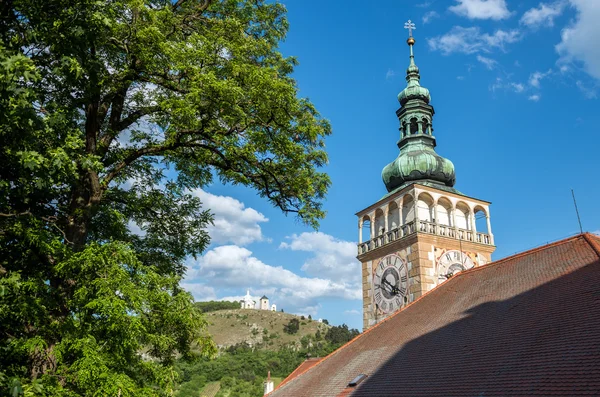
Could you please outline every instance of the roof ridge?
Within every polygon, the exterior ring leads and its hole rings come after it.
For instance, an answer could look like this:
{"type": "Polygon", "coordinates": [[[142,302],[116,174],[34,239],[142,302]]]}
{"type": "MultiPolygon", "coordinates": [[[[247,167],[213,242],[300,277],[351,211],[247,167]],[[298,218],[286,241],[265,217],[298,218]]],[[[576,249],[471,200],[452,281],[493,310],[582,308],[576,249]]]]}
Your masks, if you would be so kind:
{"type": "Polygon", "coordinates": [[[532,248],[528,250],[511,255],[489,263],[487,264],[471,268],[460,272],[451,278],[453,279],[462,275],[466,274],[486,268],[498,265],[507,261],[516,259],[521,257],[530,255],[539,251],[541,251],[551,247],[553,247],[567,243],[582,237],[582,234],[577,234],[572,236],[536,247],[532,248]]]}
{"type": "Polygon", "coordinates": [[[600,240],[600,237],[599,237],[594,234],[587,232],[582,234],[584,238],[588,244],[600,259],[600,242],[596,240],[600,240]]]}
{"type": "MultiPolygon", "coordinates": [[[[448,285],[450,281],[469,273],[501,264],[506,262],[512,260],[535,253],[548,248],[564,244],[583,237],[600,258],[600,245],[594,241],[586,234],[579,234],[560,240],[524,251],[481,266],[475,267],[461,272],[440,284],[439,286],[428,291],[381,321],[361,333],[323,358],[312,366],[303,371],[285,384],[289,384],[312,369],[317,367],[326,360],[345,348],[363,337],[380,326],[406,310],[430,294],[440,291],[444,285],[448,285]]],[[[275,390],[284,385],[280,384],[275,390]]]]}

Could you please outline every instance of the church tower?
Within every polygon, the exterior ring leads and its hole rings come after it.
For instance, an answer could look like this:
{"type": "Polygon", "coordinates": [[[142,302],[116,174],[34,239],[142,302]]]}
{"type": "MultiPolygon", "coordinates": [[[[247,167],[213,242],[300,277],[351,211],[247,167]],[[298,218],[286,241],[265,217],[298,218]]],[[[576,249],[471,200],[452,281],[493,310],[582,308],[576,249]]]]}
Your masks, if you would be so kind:
{"type": "Polygon", "coordinates": [[[419,69],[415,63],[413,51],[415,40],[412,36],[413,24],[410,20],[405,26],[409,31],[408,45],[410,50],[410,61],[406,77],[407,87],[398,94],[400,107],[396,112],[400,124],[399,155],[395,160],[383,168],[382,177],[388,193],[372,205],[357,213],[359,226],[358,259],[362,265],[363,305],[363,329],[367,329],[462,270],[484,265],[491,261],[491,255],[495,249],[490,220],[490,202],[468,196],[455,189],[455,172],[453,163],[435,153],[436,142],[433,126],[434,109],[430,104],[431,98],[429,90],[421,86],[419,69]]]}

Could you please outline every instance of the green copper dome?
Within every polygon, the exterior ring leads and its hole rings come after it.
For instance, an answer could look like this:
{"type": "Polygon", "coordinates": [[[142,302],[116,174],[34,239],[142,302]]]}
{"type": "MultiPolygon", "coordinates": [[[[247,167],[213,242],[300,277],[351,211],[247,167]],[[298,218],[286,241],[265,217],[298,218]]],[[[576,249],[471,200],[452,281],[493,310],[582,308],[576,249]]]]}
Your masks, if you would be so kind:
{"type": "Polygon", "coordinates": [[[398,94],[398,100],[403,107],[409,100],[414,99],[418,99],[422,100],[426,103],[428,103],[432,100],[428,89],[420,86],[420,76],[418,67],[414,63],[414,56],[411,55],[411,63],[407,71],[407,87],[398,94]]]}
{"type": "Polygon", "coordinates": [[[400,122],[401,139],[398,143],[401,152],[394,161],[384,167],[382,171],[382,178],[389,192],[409,182],[421,181],[451,187],[455,184],[455,172],[453,163],[437,154],[434,149],[436,145],[432,124],[434,109],[429,103],[431,99],[428,89],[420,86],[420,77],[419,70],[414,61],[413,48],[414,38],[410,37],[407,42],[410,48],[410,64],[407,70],[407,87],[399,93],[398,98],[401,108],[396,112],[400,122]]]}
{"type": "Polygon", "coordinates": [[[425,141],[433,138],[422,136],[421,139],[414,139],[408,140],[397,158],[383,169],[382,174],[382,178],[387,190],[391,191],[408,182],[424,180],[441,184],[450,187],[454,186],[455,182],[455,172],[453,162],[440,156],[434,151],[432,142],[425,141]]]}
{"type": "Polygon", "coordinates": [[[414,86],[408,86],[402,91],[398,95],[398,100],[402,106],[410,99],[421,99],[427,103],[429,103],[431,99],[430,94],[428,89],[420,86],[419,84],[414,86]]]}

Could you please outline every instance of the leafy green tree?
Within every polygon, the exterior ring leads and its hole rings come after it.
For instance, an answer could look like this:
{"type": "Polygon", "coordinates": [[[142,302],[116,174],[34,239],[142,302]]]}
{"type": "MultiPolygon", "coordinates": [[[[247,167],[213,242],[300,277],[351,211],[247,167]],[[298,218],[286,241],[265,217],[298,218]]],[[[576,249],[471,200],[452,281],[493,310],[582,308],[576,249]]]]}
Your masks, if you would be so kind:
{"type": "Polygon", "coordinates": [[[13,0],[0,3],[0,141],[0,393],[39,389],[46,395],[168,396],[177,380],[171,366],[177,354],[190,359],[196,350],[211,356],[215,348],[203,332],[205,324],[190,295],[178,285],[185,272],[185,257],[199,255],[210,241],[205,228],[213,219],[193,193],[213,180],[250,186],[284,213],[296,213],[301,221],[314,227],[323,216],[322,201],[330,180],[318,169],[327,162],[323,139],[331,130],[309,101],[297,98],[297,87],[291,76],[296,59],[283,57],[276,48],[287,32],[284,6],[260,0],[77,0],[13,0]]]}
{"type": "Polygon", "coordinates": [[[349,329],[345,323],[340,326],[332,326],[327,332],[325,336],[325,340],[329,342],[334,346],[338,346],[345,343],[349,341],[355,337],[360,333],[357,329],[349,329]]]}
{"type": "Polygon", "coordinates": [[[288,322],[289,323],[284,325],[284,332],[288,333],[289,334],[293,334],[297,333],[300,327],[300,322],[297,318],[293,318],[288,322]]]}

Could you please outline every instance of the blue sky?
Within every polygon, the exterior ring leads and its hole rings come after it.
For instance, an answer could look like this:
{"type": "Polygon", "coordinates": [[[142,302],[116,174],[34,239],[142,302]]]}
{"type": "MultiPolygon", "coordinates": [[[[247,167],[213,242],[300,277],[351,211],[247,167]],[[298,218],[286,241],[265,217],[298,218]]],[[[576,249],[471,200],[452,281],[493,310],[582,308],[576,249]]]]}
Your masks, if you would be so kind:
{"type": "Polygon", "coordinates": [[[354,214],[385,195],[380,170],[398,155],[397,93],[405,87],[404,74],[409,61],[404,22],[411,19],[417,24],[415,54],[423,85],[430,90],[436,113],[433,121],[439,154],[454,161],[457,175],[457,189],[470,196],[491,201],[491,221],[497,247],[494,260],[579,232],[570,190],[575,189],[584,230],[600,231],[600,213],[596,207],[600,193],[598,181],[600,138],[600,117],[598,95],[600,87],[600,4],[599,0],[529,1],[501,0],[444,0],[415,2],[406,0],[350,1],[286,0],[290,31],[280,49],[284,54],[297,57],[300,63],[294,74],[302,97],[309,97],[333,126],[333,135],[326,141],[330,160],[326,170],[333,182],[324,206],[328,213],[317,233],[275,209],[249,189],[215,184],[196,192],[215,214],[216,224],[211,230],[214,242],[199,260],[190,260],[185,285],[199,299],[240,299],[248,288],[256,298],[264,294],[287,312],[305,314],[362,329],[360,267],[356,260],[357,220],[354,214]]]}

